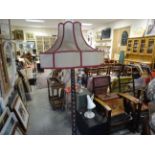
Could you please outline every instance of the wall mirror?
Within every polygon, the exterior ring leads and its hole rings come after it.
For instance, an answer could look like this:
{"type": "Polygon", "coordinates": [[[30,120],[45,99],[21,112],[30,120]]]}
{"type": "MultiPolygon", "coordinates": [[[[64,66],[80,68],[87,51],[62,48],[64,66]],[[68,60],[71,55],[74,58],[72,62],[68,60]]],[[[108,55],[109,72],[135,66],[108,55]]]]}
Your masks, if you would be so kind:
{"type": "Polygon", "coordinates": [[[9,41],[4,41],[3,44],[3,49],[4,59],[6,60],[4,60],[7,72],[7,74],[9,81],[10,85],[13,86],[15,81],[16,73],[15,58],[15,44],[13,42],[9,41]]]}

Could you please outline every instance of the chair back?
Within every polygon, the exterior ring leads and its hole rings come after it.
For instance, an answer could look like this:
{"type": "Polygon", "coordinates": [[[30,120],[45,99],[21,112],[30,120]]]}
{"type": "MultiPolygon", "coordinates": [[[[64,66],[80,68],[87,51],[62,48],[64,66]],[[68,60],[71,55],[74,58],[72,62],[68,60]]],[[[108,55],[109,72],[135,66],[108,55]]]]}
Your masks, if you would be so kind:
{"type": "Polygon", "coordinates": [[[113,64],[112,66],[111,64],[110,75],[113,76],[119,76],[121,73],[123,69],[123,65],[121,64],[113,64]]]}
{"type": "Polygon", "coordinates": [[[93,93],[96,95],[103,94],[107,94],[109,88],[110,93],[111,91],[110,76],[95,76],[97,77],[93,77],[93,93]]]}

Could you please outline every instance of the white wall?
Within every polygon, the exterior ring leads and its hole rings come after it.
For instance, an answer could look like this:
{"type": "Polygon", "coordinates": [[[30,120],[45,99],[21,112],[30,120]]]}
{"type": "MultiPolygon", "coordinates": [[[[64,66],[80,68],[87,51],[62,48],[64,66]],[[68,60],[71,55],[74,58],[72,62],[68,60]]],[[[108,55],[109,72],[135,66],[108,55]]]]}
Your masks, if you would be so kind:
{"type": "MultiPolygon", "coordinates": [[[[111,45],[113,45],[113,35],[114,29],[116,29],[130,26],[130,33],[129,37],[139,37],[143,36],[144,33],[147,25],[147,19],[123,19],[107,24],[106,24],[101,27],[96,28],[92,30],[86,31],[87,30],[83,31],[84,38],[85,38],[87,42],[87,37],[91,32],[92,36],[92,46],[95,47],[95,36],[96,32],[100,31],[106,28],[110,27],[112,31],[111,32],[111,45]]],[[[34,28],[26,27],[22,26],[24,27],[12,27],[12,30],[17,29],[23,29],[24,31],[24,33],[34,33],[34,35],[38,35],[47,36],[56,35],[57,33],[57,29],[38,28],[34,28]]],[[[110,56],[111,58],[112,49],[111,47],[110,52],[110,56]]]]}
{"type": "Polygon", "coordinates": [[[22,29],[24,31],[24,35],[26,33],[32,33],[36,36],[48,36],[57,35],[57,29],[42,28],[38,28],[24,27],[25,26],[22,27],[12,26],[11,30],[12,28],[12,31],[16,29],[22,29]]]}
{"type": "MultiPolygon", "coordinates": [[[[22,29],[24,31],[24,35],[26,33],[32,33],[37,36],[48,36],[57,35],[58,31],[58,29],[54,29],[44,28],[36,28],[26,27],[22,26],[24,27],[12,26],[11,30],[12,28],[12,31],[16,29],[22,29]]],[[[85,30],[84,29],[83,33],[86,38],[87,31],[85,30]]]]}
{"type": "MultiPolygon", "coordinates": [[[[148,20],[146,19],[127,19],[122,20],[119,20],[115,22],[112,22],[108,24],[104,25],[101,27],[95,28],[97,29],[92,30],[93,36],[93,46],[95,43],[95,33],[102,30],[106,28],[109,28],[110,27],[112,31],[111,32],[111,36],[112,44],[110,45],[113,45],[113,33],[115,29],[126,27],[130,26],[131,30],[130,28],[130,33],[129,37],[139,37],[143,36],[146,29],[147,23],[148,20]]],[[[110,56],[111,58],[112,51],[112,47],[110,50],[110,56]]]]}

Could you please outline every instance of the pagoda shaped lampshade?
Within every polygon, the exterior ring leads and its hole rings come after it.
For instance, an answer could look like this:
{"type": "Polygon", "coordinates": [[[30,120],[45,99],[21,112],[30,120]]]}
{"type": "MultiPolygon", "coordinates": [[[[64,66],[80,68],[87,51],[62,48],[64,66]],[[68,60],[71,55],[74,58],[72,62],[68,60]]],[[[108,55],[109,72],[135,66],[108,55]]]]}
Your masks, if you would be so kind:
{"type": "Polygon", "coordinates": [[[98,50],[94,49],[87,44],[82,34],[81,27],[81,23],[77,22],[71,22],[69,21],[63,24],[61,22],[58,26],[58,37],[55,43],[50,49],[45,52],[40,54],[40,59],[41,67],[44,68],[82,68],[92,66],[97,66],[103,63],[103,52],[98,50]]]}
{"type": "Polygon", "coordinates": [[[101,65],[103,62],[104,55],[103,51],[99,51],[96,49],[94,49],[86,43],[82,34],[81,25],[82,24],[78,22],[74,22],[68,21],[64,23],[60,23],[58,26],[58,36],[56,41],[52,47],[48,50],[43,53],[40,54],[40,63],[42,68],[47,69],[71,69],[71,92],[72,102],[71,106],[72,114],[72,134],[76,134],[76,107],[75,78],[75,73],[74,68],[94,67],[97,66],[101,65]]]}

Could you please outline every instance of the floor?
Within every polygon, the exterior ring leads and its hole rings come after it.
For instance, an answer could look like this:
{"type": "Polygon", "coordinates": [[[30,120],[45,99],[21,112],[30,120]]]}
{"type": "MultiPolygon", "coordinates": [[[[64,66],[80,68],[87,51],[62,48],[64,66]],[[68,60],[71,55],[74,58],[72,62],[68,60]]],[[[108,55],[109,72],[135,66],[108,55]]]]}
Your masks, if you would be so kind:
{"type": "MultiPolygon", "coordinates": [[[[31,94],[32,96],[32,101],[30,102],[28,102],[28,110],[30,114],[29,123],[28,128],[27,135],[71,135],[71,120],[69,119],[69,115],[65,112],[67,111],[57,110],[53,110],[48,100],[48,92],[47,88],[40,89],[34,88],[31,94]]],[[[114,135],[127,135],[125,134],[132,135],[136,135],[141,133],[132,133],[128,130],[124,130],[114,133],[114,135]]]]}
{"type": "Polygon", "coordinates": [[[31,94],[32,94],[32,101],[30,102],[28,102],[28,110],[30,114],[29,124],[27,134],[30,135],[70,135],[71,133],[71,123],[69,118],[65,111],[54,111],[51,106],[48,100],[48,93],[47,88],[40,89],[34,88],[31,94]]]}
{"type": "MultiPolygon", "coordinates": [[[[32,88],[31,97],[32,95],[32,101],[28,102],[28,104],[27,108],[29,112],[30,116],[29,121],[27,133],[27,135],[71,135],[71,122],[70,115],[68,112],[60,110],[53,110],[49,102],[48,97],[48,93],[47,86],[45,83],[47,79],[47,75],[45,73],[41,75],[39,75],[39,85],[37,85],[33,87],[32,88]]],[[[128,130],[123,130],[115,133],[113,134],[118,135],[123,135],[127,134],[130,135],[141,134],[139,133],[132,133],[128,130]]]]}

